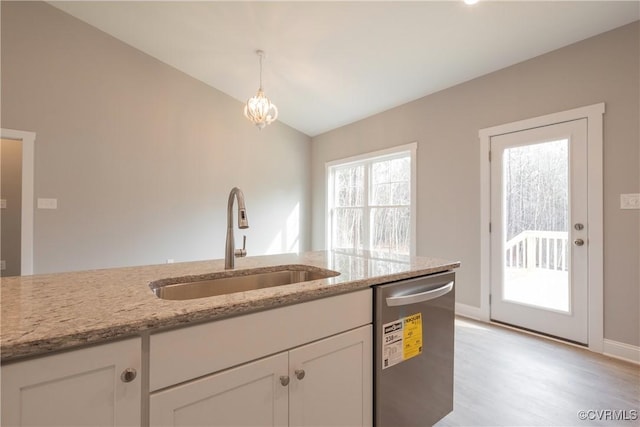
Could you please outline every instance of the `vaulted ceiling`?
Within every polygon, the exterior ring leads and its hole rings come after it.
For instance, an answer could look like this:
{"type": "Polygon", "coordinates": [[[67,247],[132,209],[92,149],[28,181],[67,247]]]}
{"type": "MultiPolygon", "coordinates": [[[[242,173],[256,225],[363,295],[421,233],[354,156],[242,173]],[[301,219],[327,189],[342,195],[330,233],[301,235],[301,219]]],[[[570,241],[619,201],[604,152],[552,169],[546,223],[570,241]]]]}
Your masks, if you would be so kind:
{"type": "Polygon", "coordinates": [[[110,34],[128,44],[243,102],[255,94],[259,83],[259,62],[254,50],[263,49],[267,55],[264,64],[264,90],[280,111],[279,120],[311,136],[316,135],[446,88],[640,19],[639,2],[633,1],[482,1],[470,7],[460,0],[444,1],[318,1],[258,2],[236,1],[138,1],[93,1],[49,2],[54,6],[110,34]]]}

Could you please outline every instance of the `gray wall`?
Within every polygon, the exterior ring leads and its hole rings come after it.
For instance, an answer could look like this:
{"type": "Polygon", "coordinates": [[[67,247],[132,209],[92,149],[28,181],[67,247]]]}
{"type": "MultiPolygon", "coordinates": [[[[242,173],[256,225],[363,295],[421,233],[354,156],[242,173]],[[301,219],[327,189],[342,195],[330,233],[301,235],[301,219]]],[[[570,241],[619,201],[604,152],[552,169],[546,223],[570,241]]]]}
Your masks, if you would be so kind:
{"type": "Polygon", "coordinates": [[[480,307],[480,222],[480,158],[479,129],[602,102],[606,103],[604,122],[604,314],[605,338],[634,345],[640,345],[640,212],[636,210],[620,210],[619,194],[640,192],[639,109],[640,79],[640,25],[637,22],[434,94],[314,138],[312,142],[312,240],[314,248],[324,248],[325,200],[325,162],[414,141],[418,141],[417,178],[417,254],[438,256],[460,260],[462,265],[458,275],[457,302],[480,307]]]}
{"type": "Polygon", "coordinates": [[[227,194],[234,185],[245,191],[251,228],[247,232],[250,255],[308,249],[310,235],[315,248],[324,248],[324,164],[328,161],[418,140],[418,255],[433,255],[462,260],[457,293],[459,303],[480,306],[479,266],[479,129],[594,103],[605,102],[605,338],[640,345],[640,220],[638,211],[619,210],[619,193],[639,192],[640,177],[639,128],[639,27],[636,23],[488,75],[314,138],[310,149],[308,137],[278,122],[259,133],[241,115],[242,104],[218,91],[41,2],[2,2],[2,127],[36,132],[35,197],[58,198],[58,210],[35,210],[34,267],[36,273],[164,262],[169,257],[177,261],[223,257],[227,194]]]}
{"type": "Polygon", "coordinates": [[[6,262],[6,269],[0,272],[0,276],[11,276],[20,275],[21,267],[21,234],[22,192],[22,141],[1,139],[0,144],[1,173],[0,180],[0,198],[6,199],[6,208],[0,210],[0,234],[1,238],[0,247],[0,258],[6,262]]]}
{"type": "MultiPolygon", "coordinates": [[[[42,2],[2,2],[2,117],[1,127],[35,132],[35,197],[58,199],[58,210],[35,210],[34,272],[39,273],[156,263],[224,257],[227,197],[232,187],[239,186],[245,193],[250,227],[246,232],[250,256],[309,249],[310,137],[278,122],[260,131],[243,117],[241,103],[153,58],[42,2]]],[[[248,97],[256,88],[247,87],[248,97]]]]}

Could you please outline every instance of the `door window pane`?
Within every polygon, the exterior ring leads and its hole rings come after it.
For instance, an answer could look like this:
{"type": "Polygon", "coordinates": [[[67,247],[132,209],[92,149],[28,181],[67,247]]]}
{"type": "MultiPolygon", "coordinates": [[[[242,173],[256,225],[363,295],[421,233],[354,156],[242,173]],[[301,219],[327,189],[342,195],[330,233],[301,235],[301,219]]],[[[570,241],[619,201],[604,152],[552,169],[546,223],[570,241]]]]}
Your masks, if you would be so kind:
{"type": "Polygon", "coordinates": [[[569,201],[568,160],[568,139],[510,148],[504,150],[503,165],[504,198],[503,202],[506,234],[503,299],[569,313],[569,260],[568,231],[569,201]]]}

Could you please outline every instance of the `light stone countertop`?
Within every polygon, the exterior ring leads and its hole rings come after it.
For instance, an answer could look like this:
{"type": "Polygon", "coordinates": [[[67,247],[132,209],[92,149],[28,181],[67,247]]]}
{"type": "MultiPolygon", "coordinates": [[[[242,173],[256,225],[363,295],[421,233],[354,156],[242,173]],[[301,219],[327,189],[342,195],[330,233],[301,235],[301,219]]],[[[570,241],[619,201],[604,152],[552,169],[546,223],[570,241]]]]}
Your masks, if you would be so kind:
{"type": "Polygon", "coordinates": [[[436,258],[395,256],[361,251],[348,253],[319,251],[305,253],[262,256],[236,259],[235,270],[257,269],[267,271],[276,266],[301,264],[338,271],[340,275],[332,278],[224,295],[181,301],[159,299],[150,289],[149,283],[157,280],[176,277],[224,272],[224,260],[216,260],[27,276],[2,278],[0,292],[1,312],[0,335],[0,355],[3,362],[89,344],[93,344],[198,322],[217,319],[301,302],[365,288],[377,284],[450,270],[459,267],[460,263],[436,258]]]}

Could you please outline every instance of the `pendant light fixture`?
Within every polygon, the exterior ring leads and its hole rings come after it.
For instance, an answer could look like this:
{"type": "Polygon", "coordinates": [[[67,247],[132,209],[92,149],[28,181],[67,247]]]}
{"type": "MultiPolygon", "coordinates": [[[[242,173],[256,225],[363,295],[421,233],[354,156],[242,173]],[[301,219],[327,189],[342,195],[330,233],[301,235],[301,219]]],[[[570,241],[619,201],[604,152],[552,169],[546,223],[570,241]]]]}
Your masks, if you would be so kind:
{"type": "Polygon", "coordinates": [[[265,96],[262,85],[262,63],[265,53],[261,50],[257,50],[256,53],[260,59],[260,85],[256,95],[250,98],[247,102],[244,108],[244,113],[245,117],[255,124],[260,130],[277,119],[278,113],[277,107],[265,96]]]}

